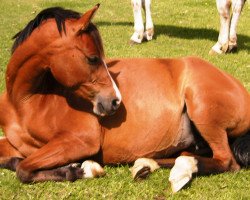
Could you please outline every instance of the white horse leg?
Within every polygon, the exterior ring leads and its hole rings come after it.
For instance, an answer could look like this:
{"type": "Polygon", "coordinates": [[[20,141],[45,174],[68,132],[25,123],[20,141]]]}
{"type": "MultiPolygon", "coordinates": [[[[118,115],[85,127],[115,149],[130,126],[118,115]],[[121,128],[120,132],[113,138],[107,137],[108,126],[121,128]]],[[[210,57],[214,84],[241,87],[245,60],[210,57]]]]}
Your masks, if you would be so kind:
{"type": "Polygon", "coordinates": [[[217,7],[220,17],[220,30],[218,39],[217,43],[213,46],[209,53],[212,54],[219,54],[226,53],[226,52],[228,48],[229,36],[230,18],[230,8],[231,4],[230,0],[216,0],[216,3],[217,7]]]}
{"type": "Polygon", "coordinates": [[[141,43],[143,39],[144,28],[142,14],[142,0],[131,0],[132,6],[133,6],[134,22],[134,32],[130,39],[132,43],[141,43]]]}
{"type": "Polygon", "coordinates": [[[229,47],[228,52],[233,52],[237,50],[237,34],[236,32],[237,26],[240,16],[242,10],[245,2],[245,0],[232,0],[232,15],[230,27],[229,38],[229,47]]]}
{"type": "Polygon", "coordinates": [[[145,11],[146,17],[146,30],[144,34],[144,37],[148,40],[152,40],[154,33],[154,28],[152,19],[151,14],[151,0],[144,0],[143,3],[143,7],[145,11]]]}

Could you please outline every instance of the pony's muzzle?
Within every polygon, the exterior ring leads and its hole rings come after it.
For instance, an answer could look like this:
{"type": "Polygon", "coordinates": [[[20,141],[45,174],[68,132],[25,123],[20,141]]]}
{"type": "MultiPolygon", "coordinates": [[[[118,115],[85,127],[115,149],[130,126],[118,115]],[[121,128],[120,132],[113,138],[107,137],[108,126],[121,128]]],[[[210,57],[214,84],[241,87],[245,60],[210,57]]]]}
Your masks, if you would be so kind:
{"type": "Polygon", "coordinates": [[[94,103],[94,107],[93,109],[94,113],[100,116],[102,116],[111,115],[115,113],[119,107],[121,103],[120,99],[116,98],[112,98],[104,99],[100,97],[96,99],[98,100],[96,101],[98,102],[94,103]]]}

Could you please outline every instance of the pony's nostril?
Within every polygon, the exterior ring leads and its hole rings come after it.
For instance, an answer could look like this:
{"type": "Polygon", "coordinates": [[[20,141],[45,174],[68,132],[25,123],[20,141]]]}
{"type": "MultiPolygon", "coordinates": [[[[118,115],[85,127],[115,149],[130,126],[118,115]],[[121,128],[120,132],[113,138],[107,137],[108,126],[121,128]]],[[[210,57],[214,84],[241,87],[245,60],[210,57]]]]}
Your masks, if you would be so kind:
{"type": "Polygon", "coordinates": [[[117,110],[120,105],[120,103],[119,99],[114,99],[112,102],[112,106],[113,110],[117,110]]]}

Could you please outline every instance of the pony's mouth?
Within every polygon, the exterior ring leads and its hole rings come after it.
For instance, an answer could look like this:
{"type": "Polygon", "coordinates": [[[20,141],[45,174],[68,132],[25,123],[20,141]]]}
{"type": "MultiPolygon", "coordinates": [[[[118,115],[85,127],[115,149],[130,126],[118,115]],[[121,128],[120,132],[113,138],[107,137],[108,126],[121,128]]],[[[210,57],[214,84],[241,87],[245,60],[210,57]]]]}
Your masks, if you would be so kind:
{"type": "Polygon", "coordinates": [[[115,114],[115,113],[118,108],[120,104],[118,105],[113,106],[115,105],[112,102],[111,106],[109,106],[100,102],[96,103],[98,104],[94,104],[93,111],[96,115],[103,117],[108,115],[112,115],[115,114]]]}
{"type": "Polygon", "coordinates": [[[100,103],[97,104],[98,112],[98,114],[99,112],[101,116],[105,116],[106,114],[105,110],[102,104],[100,103]]]}

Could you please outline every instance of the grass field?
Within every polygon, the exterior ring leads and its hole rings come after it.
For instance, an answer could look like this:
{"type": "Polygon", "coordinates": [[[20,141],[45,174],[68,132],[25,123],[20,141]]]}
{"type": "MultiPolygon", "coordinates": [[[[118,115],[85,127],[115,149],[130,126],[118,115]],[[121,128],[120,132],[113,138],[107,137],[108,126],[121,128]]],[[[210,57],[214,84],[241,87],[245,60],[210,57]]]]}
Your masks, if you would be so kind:
{"type": "MultiPolygon", "coordinates": [[[[153,1],[152,10],[155,25],[156,37],[153,41],[139,45],[129,46],[128,41],[133,31],[133,18],[130,0],[61,0],[0,0],[0,91],[4,91],[5,85],[4,79],[6,66],[10,57],[10,51],[12,43],[11,39],[14,34],[21,29],[40,11],[45,8],[52,6],[61,6],[83,12],[90,8],[97,3],[101,3],[101,6],[94,20],[99,28],[103,39],[106,57],[177,57],[191,55],[195,55],[203,58],[211,62],[234,76],[242,82],[250,92],[250,5],[248,1],[243,11],[238,28],[238,41],[239,51],[235,54],[216,56],[209,56],[208,52],[216,41],[218,36],[219,19],[215,4],[215,0],[186,0],[170,1],[163,0],[153,1]]],[[[227,173],[195,178],[189,186],[185,189],[176,194],[171,194],[170,186],[168,182],[169,170],[165,169],[161,169],[150,176],[147,180],[139,182],[133,182],[127,165],[114,168],[110,167],[105,167],[107,174],[104,178],[89,180],[79,180],[73,183],[65,182],[49,182],[25,185],[20,183],[13,172],[1,169],[0,172],[0,200],[5,199],[89,199],[200,199],[250,199],[250,170],[245,170],[235,173],[227,173]]]]}

